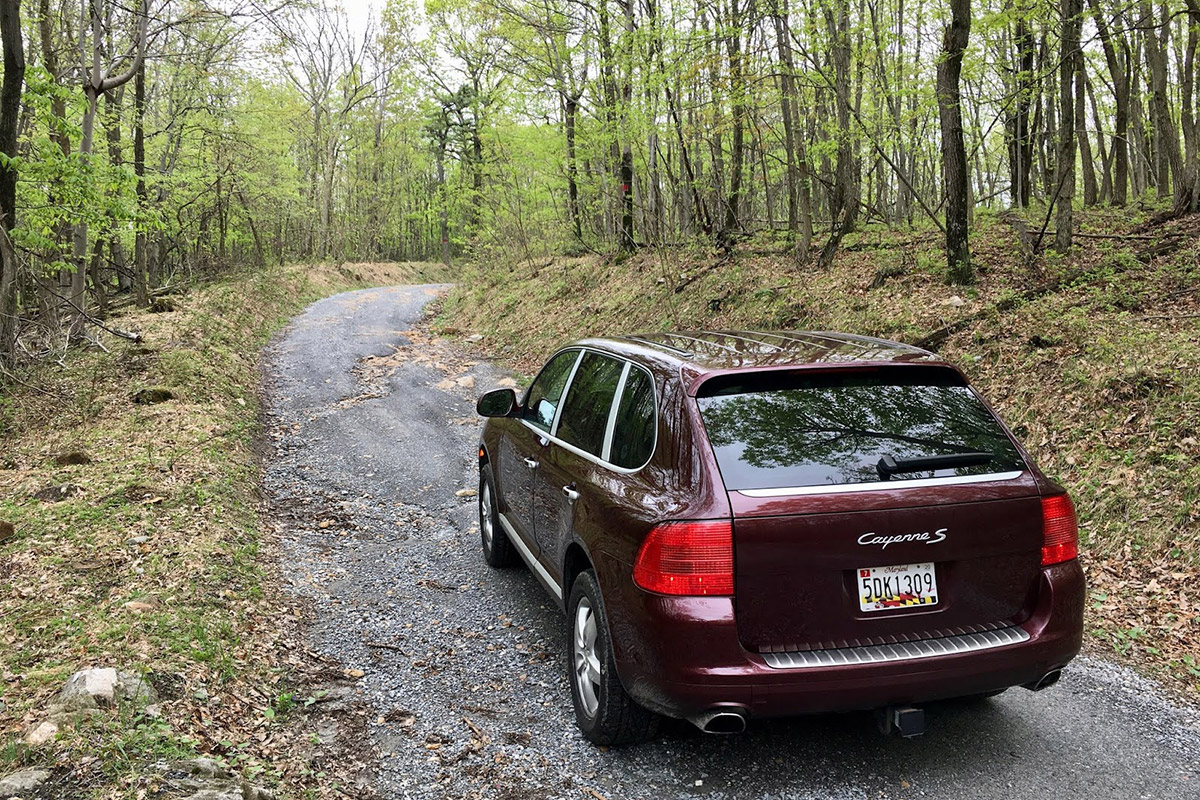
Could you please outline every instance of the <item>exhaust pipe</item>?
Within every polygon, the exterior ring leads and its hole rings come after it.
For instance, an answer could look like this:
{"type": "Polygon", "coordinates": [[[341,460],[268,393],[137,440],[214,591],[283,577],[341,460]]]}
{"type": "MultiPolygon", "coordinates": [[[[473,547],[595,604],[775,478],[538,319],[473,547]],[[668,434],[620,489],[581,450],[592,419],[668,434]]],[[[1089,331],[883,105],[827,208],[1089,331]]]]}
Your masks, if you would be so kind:
{"type": "Polygon", "coordinates": [[[1040,691],[1056,684],[1060,680],[1062,669],[1057,669],[1048,673],[1036,681],[1029,683],[1023,684],[1023,687],[1032,691],[1040,691]]]}
{"type": "Polygon", "coordinates": [[[746,713],[743,709],[736,707],[725,707],[711,710],[695,716],[688,718],[690,722],[698,727],[701,731],[711,734],[736,734],[744,732],[746,725],[746,713]]]}

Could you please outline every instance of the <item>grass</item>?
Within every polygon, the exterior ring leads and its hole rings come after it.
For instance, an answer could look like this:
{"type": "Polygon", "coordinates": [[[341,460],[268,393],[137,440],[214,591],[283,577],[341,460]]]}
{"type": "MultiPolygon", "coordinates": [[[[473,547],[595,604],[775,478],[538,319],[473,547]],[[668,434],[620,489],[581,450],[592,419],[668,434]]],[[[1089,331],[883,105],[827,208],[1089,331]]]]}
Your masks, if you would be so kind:
{"type": "Polygon", "coordinates": [[[259,352],[272,333],[312,300],[338,292],[373,285],[430,281],[442,277],[436,267],[404,265],[295,266],[240,274],[186,293],[173,313],[124,312],[112,324],[142,333],[144,343],[104,338],[110,352],[73,350],[60,363],[27,368],[0,396],[0,521],[12,523],[16,534],[0,545],[0,772],[24,765],[73,766],[78,797],[143,796],[151,780],[143,775],[149,762],[200,753],[217,755],[260,781],[298,791],[303,765],[287,761],[286,748],[266,746],[263,729],[287,721],[296,655],[296,616],[270,576],[271,564],[258,507],[259,352]],[[63,732],[54,746],[29,750],[20,743],[24,732],[44,719],[48,702],[72,673],[88,666],[110,666],[145,675],[163,698],[161,720],[135,717],[129,708],[99,715],[63,732]],[[174,399],[148,406],[132,402],[133,395],[145,388],[166,388],[174,399]],[[43,488],[74,486],[59,502],[36,499],[43,488]]]}
{"type": "MultiPolygon", "coordinates": [[[[440,323],[464,333],[479,332],[486,352],[524,374],[532,374],[554,346],[586,335],[670,329],[827,329],[913,341],[950,324],[966,321],[936,349],[962,368],[1032,452],[1041,467],[1069,488],[1077,504],[1092,597],[1088,613],[1095,649],[1129,660],[1200,700],[1200,683],[1192,665],[1200,661],[1200,338],[1200,218],[1193,216],[1146,229],[1143,234],[1184,234],[1185,247],[1165,256],[1140,258],[1141,240],[1081,239],[1068,257],[1051,254],[1030,266],[1009,224],[997,216],[980,214],[971,241],[979,279],[970,287],[947,286],[938,233],[869,227],[848,238],[832,269],[822,273],[792,263],[776,241],[749,241],[726,258],[709,251],[644,251],[618,265],[599,257],[556,258],[534,264],[488,265],[466,275],[444,304],[440,323]],[[1038,285],[1050,289],[1030,299],[1024,293],[1038,285]]],[[[1144,224],[1150,211],[1102,209],[1086,212],[1079,221],[1080,231],[1110,235],[1144,224]]]]}

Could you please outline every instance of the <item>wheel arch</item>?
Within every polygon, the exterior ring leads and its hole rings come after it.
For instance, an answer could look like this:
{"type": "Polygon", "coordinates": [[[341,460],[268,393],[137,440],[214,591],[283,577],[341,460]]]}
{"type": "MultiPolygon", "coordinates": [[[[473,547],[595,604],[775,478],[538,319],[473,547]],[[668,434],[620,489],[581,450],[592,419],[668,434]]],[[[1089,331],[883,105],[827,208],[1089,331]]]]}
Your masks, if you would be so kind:
{"type": "MultiPolygon", "coordinates": [[[[562,575],[562,586],[564,602],[569,598],[573,584],[578,575],[589,569],[596,570],[596,565],[582,544],[576,540],[569,544],[564,555],[562,575]]],[[[597,582],[599,586],[603,585],[597,572],[597,582]]]]}

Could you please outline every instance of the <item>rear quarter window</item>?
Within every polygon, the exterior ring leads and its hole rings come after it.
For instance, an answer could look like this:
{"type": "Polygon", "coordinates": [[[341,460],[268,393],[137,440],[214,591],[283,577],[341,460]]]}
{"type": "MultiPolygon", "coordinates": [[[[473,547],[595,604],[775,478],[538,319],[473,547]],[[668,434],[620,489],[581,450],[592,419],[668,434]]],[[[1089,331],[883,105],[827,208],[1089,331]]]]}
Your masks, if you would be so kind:
{"type": "Polygon", "coordinates": [[[649,460],[655,446],[657,425],[654,386],[650,375],[640,368],[631,365],[619,402],[614,428],[609,461],[616,466],[628,469],[639,469],[649,460]]]}
{"type": "Polygon", "coordinates": [[[945,368],[901,367],[812,373],[761,373],[717,378],[702,385],[697,402],[725,484],[728,490],[805,487],[1000,473],[1025,469],[1024,461],[999,422],[956,372],[945,368]],[[896,461],[981,452],[990,456],[983,463],[882,475],[878,465],[886,455],[896,461]]]}

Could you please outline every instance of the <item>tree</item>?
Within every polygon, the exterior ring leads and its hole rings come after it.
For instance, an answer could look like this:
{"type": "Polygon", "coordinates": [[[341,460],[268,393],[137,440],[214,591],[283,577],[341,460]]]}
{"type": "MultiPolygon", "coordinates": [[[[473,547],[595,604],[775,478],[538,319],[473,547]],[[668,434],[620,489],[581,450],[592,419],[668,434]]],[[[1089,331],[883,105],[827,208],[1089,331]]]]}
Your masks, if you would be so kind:
{"type": "Polygon", "coordinates": [[[970,0],[950,0],[951,22],[944,30],[942,54],[937,67],[937,91],[946,200],[946,230],[945,235],[948,275],[950,282],[964,284],[973,282],[974,275],[970,259],[968,235],[969,197],[967,164],[963,132],[960,86],[963,56],[969,40],[971,21],[970,0]]]}
{"type": "Polygon", "coordinates": [[[13,356],[16,307],[15,289],[18,264],[10,234],[15,225],[17,212],[16,196],[18,143],[17,128],[25,68],[24,46],[20,16],[20,0],[0,3],[0,46],[3,50],[3,82],[0,86],[0,365],[8,363],[13,356]]]}

